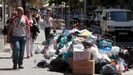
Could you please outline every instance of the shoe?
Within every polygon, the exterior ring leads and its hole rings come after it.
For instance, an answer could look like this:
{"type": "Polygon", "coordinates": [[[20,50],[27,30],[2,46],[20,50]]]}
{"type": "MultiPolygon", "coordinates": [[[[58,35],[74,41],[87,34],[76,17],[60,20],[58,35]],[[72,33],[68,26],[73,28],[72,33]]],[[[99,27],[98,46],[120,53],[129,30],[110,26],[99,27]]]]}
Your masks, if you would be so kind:
{"type": "Polygon", "coordinates": [[[22,69],[25,68],[21,65],[18,66],[19,69],[22,69]]]}
{"type": "Polygon", "coordinates": [[[13,69],[17,69],[17,65],[13,65],[13,69]]]}
{"type": "Polygon", "coordinates": [[[27,56],[27,58],[30,58],[30,56],[27,56]]]}
{"type": "Polygon", "coordinates": [[[31,57],[33,57],[33,54],[31,52],[31,57]]]}

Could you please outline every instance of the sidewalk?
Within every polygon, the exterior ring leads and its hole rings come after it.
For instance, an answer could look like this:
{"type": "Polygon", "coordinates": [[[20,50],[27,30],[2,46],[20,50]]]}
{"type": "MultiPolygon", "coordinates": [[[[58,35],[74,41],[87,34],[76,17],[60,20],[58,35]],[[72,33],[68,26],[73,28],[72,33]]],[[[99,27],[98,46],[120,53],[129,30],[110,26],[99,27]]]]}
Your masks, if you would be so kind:
{"type": "Polygon", "coordinates": [[[0,28],[0,51],[4,46],[4,37],[0,28]]]}
{"type": "Polygon", "coordinates": [[[56,72],[52,72],[47,69],[49,68],[35,68],[35,65],[38,63],[35,63],[35,60],[40,61],[38,60],[44,59],[42,54],[36,54],[31,58],[30,59],[24,58],[24,62],[23,66],[24,64],[24,69],[13,70],[12,67],[13,64],[12,63],[11,55],[12,53],[10,49],[10,47],[8,43],[7,46],[6,44],[2,51],[0,51],[0,75],[19,75],[17,74],[22,75],[71,75],[73,74],[68,74],[56,72]]]}
{"type": "MultiPolygon", "coordinates": [[[[34,62],[35,60],[40,61],[38,60],[44,59],[42,54],[35,54],[32,58],[28,59],[24,58],[24,62],[23,66],[24,64],[24,69],[20,70],[13,70],[12,67],[13,66],[11,57],[12,53],[11,49],[9,44],[5,44],[7,45],[3,45],[3,47],[1,47],[0,52],[0,75],[19,75],[17,74],[22,75],[68,75],[68,74],[53,72],[48,71],[48,68],[35,68],[36,63],[34,62]]],[[[43,30],[41,30],[39,35],[34,45],[36,49],[36,44],[41,44],[44,40],[45,38],[43,30]]],[[[3,41],[3,38],[1,38],[0,41],[1,42],[3,41]]],[[[3,43],[0,43],[1,44],[3,43]]],[[[25,56],[26,58],[26,55],[25,56]]]]}

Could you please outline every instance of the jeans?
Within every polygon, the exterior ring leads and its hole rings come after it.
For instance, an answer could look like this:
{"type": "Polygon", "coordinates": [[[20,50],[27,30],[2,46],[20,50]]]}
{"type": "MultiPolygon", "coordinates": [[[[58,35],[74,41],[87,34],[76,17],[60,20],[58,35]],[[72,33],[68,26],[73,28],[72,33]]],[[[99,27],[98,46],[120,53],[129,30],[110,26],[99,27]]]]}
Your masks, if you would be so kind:
{"type": "Polygon", "coordinates": [[[22,65],[23,64],[23,60],[25,48],[26,40],[26,36],[21,37],[13,36],[13,48],[14,46],[13,55],[13,64],[15,65],[19,64],[17,65],[22,65]]]}

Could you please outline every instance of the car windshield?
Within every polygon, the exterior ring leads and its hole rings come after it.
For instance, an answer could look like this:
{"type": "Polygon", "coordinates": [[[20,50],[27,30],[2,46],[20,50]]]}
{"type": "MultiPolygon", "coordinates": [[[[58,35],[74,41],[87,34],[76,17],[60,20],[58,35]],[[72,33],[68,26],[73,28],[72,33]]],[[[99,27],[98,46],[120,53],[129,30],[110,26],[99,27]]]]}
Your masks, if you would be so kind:
{"type": "Polygon", "coordinates": [[[111,21],[112,20],[119,22],[123,22],[128,21],[131,19],[131,12],[123,11],[112,11],[114,12],[110,12],[111,21]]]}

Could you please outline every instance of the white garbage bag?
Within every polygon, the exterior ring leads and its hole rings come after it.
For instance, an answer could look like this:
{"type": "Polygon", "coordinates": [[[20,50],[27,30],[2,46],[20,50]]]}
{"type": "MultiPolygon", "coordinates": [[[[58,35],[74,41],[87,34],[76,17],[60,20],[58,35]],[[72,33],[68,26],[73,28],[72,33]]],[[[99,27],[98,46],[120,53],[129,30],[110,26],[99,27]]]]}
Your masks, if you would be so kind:
{"type": "Polygon", "coordinates": [[[48,47],[48,51],[47,49],[45,54],[44,52],[44,55],[45,57],[50,58],[56,55],[56,53],[55,55],[56,51],[53,46],[55,45],[52,44],[48,47]]]}
{"type": "Polygon", "coordinates": [[[35,54],[38,54],[42,52],[43,50],[43,46],[42,46],[38,44],[36,49],[35,50],[35,54]]]}

